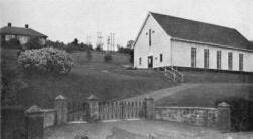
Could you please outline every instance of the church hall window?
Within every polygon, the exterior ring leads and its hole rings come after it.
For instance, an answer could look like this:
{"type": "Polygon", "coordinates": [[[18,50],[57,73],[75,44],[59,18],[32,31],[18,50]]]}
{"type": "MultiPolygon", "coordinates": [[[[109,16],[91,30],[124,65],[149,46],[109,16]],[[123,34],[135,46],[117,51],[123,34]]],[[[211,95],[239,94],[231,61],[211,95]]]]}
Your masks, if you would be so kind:
{"type": "Polygon", "coordinates": [[[217,51],[217,69],[221,69],[221,51],[217,51]]]}
{"type": "Polygon", "coordinates": [[[231,70],[233,69],[233,56],[232,52],[229,52],[228,55],[228,69],[231,70]]]}
{"type": "Polygon", "coordinates": [[[195,68],[196,66],[196,48],[191,48],[191,67],[195,68]]]}
{"type": "Polygon", "coordinates": [[[209,68],[209,49],[204,49],[204,68],[209,68]]]}
{"type": "Polygon", "coordinates": [[[239,54],[239,71],[243,71],[243,54],[239,54]]]}
{"type": "Polygon", "coordinates": [[[143,64],[142,63],[142,58],[140,56],[139,61],[139,65],[143,64]]]}
{"type": "Polygon", "coordinates": [[[160,62],[164,61],[163,60],[163,56],[164,55],[160,54],[160,62]]]}

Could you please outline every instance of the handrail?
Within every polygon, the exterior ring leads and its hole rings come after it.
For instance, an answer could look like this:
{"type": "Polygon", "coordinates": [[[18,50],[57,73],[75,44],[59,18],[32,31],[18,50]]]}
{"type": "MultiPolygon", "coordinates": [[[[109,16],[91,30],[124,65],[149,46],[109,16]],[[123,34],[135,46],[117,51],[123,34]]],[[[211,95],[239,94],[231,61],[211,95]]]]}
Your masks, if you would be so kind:
{"type": "Polygon", "coordinates": [[[168,67],[163,67],[165,73],[169,73],[171,76],[169,78],[175,81],[177,80],[181,80],[179,81],[183,82],[183,74],[174,69],[174,68],[170,66],[168,67]],[[169,68],[169,70],[166,69],[169,68]]]}

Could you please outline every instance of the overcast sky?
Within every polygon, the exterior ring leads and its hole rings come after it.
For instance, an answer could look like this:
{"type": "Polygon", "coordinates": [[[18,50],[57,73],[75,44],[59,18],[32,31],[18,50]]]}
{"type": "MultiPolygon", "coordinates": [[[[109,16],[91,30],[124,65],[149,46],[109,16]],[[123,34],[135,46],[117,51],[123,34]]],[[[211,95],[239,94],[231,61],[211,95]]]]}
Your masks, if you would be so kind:
{"type": "Polygon", "coordinates": [[[91,40],[95,43],[97,31],[101,32],[104,37],[113,31],[116,35],[116,43],[120,43],[122,45],[126,45],[127,40],[131,39],[135,39],[138,32],[146,16],[148,11],[151,11],[189,19],[221,25],[235,28],[245,36],[248,40],[253,40],[253,0],[0,0],[0,26],[6,26],[8,22],[11,22],[13,26],[23,26],[28,23],[30,27],[49,36],[49,39],[70,42],[75,38],[86,43],[87,35],[91,36],[91,40]]]}

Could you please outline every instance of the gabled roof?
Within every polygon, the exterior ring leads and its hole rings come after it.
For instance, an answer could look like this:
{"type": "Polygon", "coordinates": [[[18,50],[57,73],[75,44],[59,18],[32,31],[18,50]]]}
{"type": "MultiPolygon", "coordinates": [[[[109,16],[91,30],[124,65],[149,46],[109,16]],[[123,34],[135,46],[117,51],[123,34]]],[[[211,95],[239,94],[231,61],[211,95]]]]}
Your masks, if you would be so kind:
{"type": "Polygon", "coordinates": [[[47,36],[41,33],[30,28],[18,27],[10,26],[12,27],[4,26],[6,27],[2,27],[0,30],[0,34],[6,34],[21,35],[31,36],[38,37],[47,37],[47,36]]]}
{"type": "Polygon", "coordinates": [[[32,106],[25,111],[25,113],[33,113],[42,112],[42,109],[36,105],[34,105],[32,106]]]}
{"type": "Polygon", "coordinates": [[[166,15],[150,12],[150,13],[165,31],[167,34],[173,37],[187,40],[203,42],[207,43],[211,43],[230,46],[230,47],[238,49],[253,49],[253,48],[249,46],[249,42],[244,36],[239,33],[236,29],[222,26],[206,23],[190,20],[166,15]]]}

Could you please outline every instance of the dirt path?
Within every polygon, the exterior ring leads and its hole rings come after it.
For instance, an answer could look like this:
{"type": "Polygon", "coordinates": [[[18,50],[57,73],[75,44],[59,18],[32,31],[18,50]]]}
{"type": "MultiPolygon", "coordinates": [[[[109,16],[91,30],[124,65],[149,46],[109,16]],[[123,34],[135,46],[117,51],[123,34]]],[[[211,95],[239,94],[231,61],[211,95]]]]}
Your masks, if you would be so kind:
{"type": "Polygon", "coordinates": [[[145,98],[150,97],[154,99],[154,101],[156,101],[163,98],[171,95],[175,93],[180,91],[185,90],[199,86],[201,84],[190,84],[186,83],[188,84],[181,84],[177,86],[169,88],[163,89],[162,89],[155,91],[145,94],[138,96],[125,99],[122,100],[127,101],[132,101],[143,100],[145,98]]]}
{"type": "Polygon", "coordinates": [[[184,83],[177,86],[163,89],[158,90],[148,93],[142,95],[129,98],[122,100],[129,101],[133,101],[144,100],[142,99],[150,97],[153,98],[155,102],[156,101],[161,99],[172,95],[178,92],[193,88],[204,85],[205,86],[222,86],[226,85],[241,86],[252,86],[252,83],[184,83]]]}

